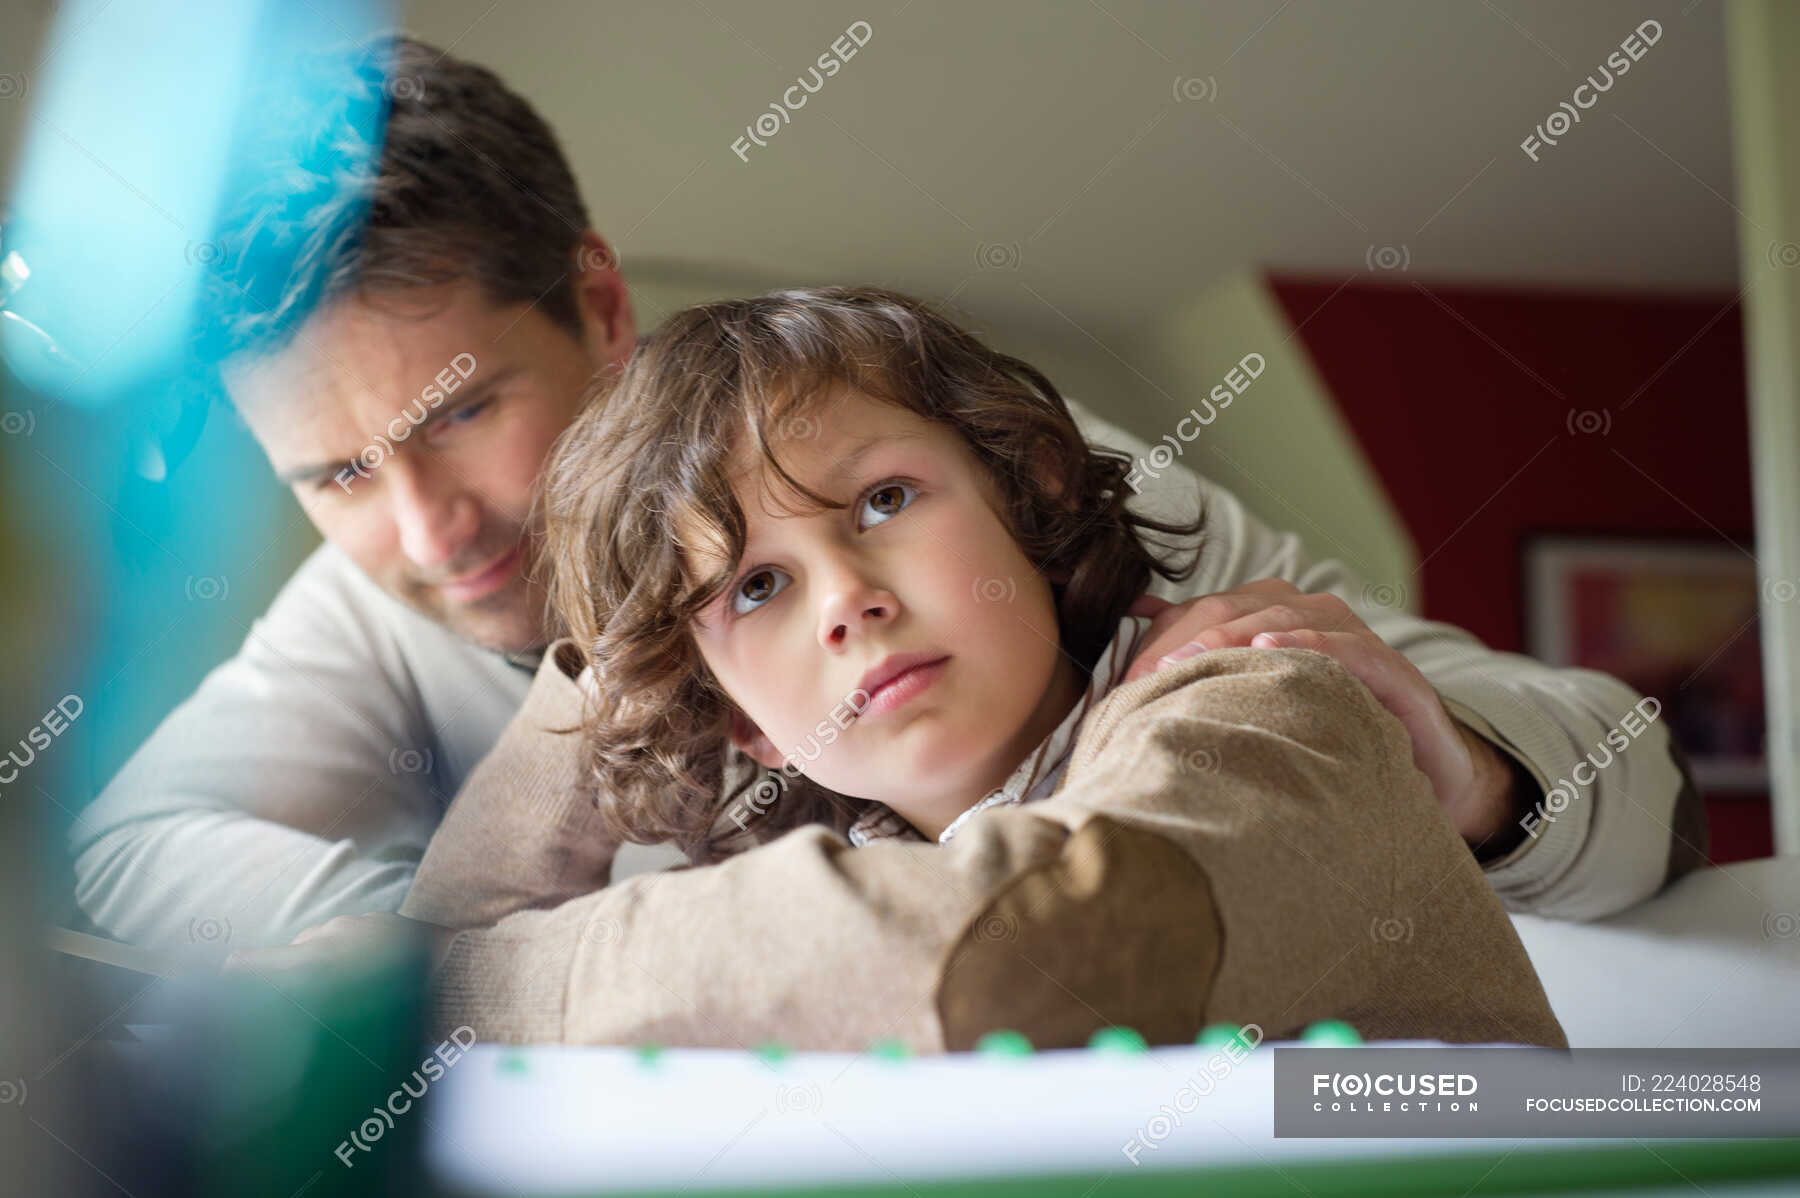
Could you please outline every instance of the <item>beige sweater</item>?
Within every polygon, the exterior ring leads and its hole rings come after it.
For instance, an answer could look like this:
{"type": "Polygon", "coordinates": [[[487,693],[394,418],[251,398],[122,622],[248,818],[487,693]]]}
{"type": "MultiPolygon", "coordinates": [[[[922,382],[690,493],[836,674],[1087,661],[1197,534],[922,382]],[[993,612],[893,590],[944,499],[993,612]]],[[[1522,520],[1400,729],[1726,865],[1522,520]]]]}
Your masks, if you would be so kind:
{"type": "Polygon", "coordinates": [[[641,876],[595,891],[614,849],[592,834],[591,788],[581,778],[572,735],[580,699],[558,652],[549,653],[522,711],[457,799],[422,863],[403,913],[467,930],[455,937],[436,979],[435,1018],[446,1029],[468,1024],[482,1040],[684,1044],[743,1048],[774,1038],[803,1049],[856,1050],[891,1036],[922,1052],[967,1048],[985,1031],[1010,1026],[1042,1046],[1078,1044],[1103,1024],[1132,1025],[1156,1043],[1189,1039],[1207,1022],[1257,1023],[1270,1039],[1292,1035],[1319,1018],[1346,1018],[1367,1037],[1566,1044],[1502,906],[1415,767],[1406,730],[1343,666],[1313,651],[1236,649],[1203,654],[1112,691],[1082,720],[1067,771],[1052,798],[979,813],[949,845],[884,841],[856,849],[823,827],[804,828],[717,866],[641,876]]]}

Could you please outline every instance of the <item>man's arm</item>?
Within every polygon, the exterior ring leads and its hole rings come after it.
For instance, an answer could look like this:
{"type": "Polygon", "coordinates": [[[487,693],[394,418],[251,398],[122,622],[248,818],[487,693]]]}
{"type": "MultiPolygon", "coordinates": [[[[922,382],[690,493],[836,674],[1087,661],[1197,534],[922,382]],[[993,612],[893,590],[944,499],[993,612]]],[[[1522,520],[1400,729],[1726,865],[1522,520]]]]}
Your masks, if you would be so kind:
{"type": "Polygon", "coordinates": [[[397,909],[440,811],[433,752],[406,664],[346,572],[355,568],[329,547],[313,555],[254,626],[238,654],[209,674],[196,693],[169,715],[70,829],[78,904],[111,937],[164,948],[194,944],[239,947],[282,943],[337,914],[397,909]]]}
{"type": "MultiPolygon", "coordinates": [[[[1629,750],[1609,754],[1607,736],[1642,721],[1633,711],[1642,697],[1617,680],[1593,671],[1555,669],[1521,655],[1495,652],[1458,628],[1370,602],[1359,579],[1336,560],[1313,560],[1295,534],[1278,534],[1248,512],[1234,496],[1175,463],[1132,506],[1151,515],[1191,518],[1197,495],[1206,502],[1205,548],[1195,573],[1180,585],[1154,579],[1150,593],[1175,602],[1234,588],[1262,578],[1281,578],[1307,593],[1327,592],[1341,597],[1380,639],[1406,656],[1434,688],[1449,715],[1518,766],[1537,793],[1512,793],[1514,823],[1545,809],[1513,849],[1483,864],[1489,881],[1509,909],[1569,919],[1595,919],[1623,909],[1656,892],[1669,879],[1705,861],[1706,831],[1702,806],[1662,721],[1652,720],[1629,740],[1629,750]]],[[[1070,404],[1089,440],[1141,458],[1150,452],[1143,442],[1070,404]]]]}

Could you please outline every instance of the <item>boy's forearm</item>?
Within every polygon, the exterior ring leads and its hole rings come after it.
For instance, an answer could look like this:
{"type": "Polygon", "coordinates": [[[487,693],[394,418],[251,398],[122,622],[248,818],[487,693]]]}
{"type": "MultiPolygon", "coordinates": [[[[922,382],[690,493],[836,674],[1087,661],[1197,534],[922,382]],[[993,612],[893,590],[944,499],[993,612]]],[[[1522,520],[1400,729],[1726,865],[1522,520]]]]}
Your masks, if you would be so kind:
{"type": "Polygon", "coordinates": [[[1563,1037],[1512,925],[1414,762],[1408,731],[1348,669],[1323,653],[1294,650],[1226,649],[1193,658],[1198,674],[1181,685],[1180,665],[1120,688],[1093,713],[1069,765],[1069,784],[1051,801],[1142,821],[1188,851],[1210,879],[1225,934],[1222,964],[1211,990],[1208,1020],[1257,1021],[1272,1039],[1323,1018],[1347,1018],[1368,1037],[1563,1044],[1563,1037]]]}
{"type": "Polygon", "coordinates": [[[433,1026],[475,1026],[487,1040],[672,1044],[740,1049],[776,1039],[798,1049],[860,1051],[877,1039],[895,1039],[920,1052],[968,1049],[988,1030],[1013,1027],[1041,1046],[1076,1046],[1106,1022],[1133,1026],[1158,1043],[1191,1039],[1200,1027],[1220,939],[1205,880],[1193,863],[1155,834],[1099,818],[1074,831],[1025,807],[987,812],[947,846],[893,841],[853,849],[822,827],[807,827],[713,867],[633,878],[548,911],[526,911],[453,938],[435,981],[433,1026]]]}
{"type": "Polygon", "coordinates": [[[1159,1043],[1189,1039],[1205,1020],[1259,1021],[1268,1035],[1290,1034],[1314,1018],[1353,1016],[1377,1034],[1560,1043],[1560,1035],[1511,926],[1408,759],[1405,733],[1351,677],[1315,654],[1286,656],[1235,650],[1182,663],[1092,716],[1056,797],[981,814],[948,845],[884,841],[855,850],[821,827],[805,828],[715,867],[632,879],[548,911],[526,911],[454,938],[437,979],[434,1020],[447,1029],[466,1023],[492,1039],[749,1047],[775,1037],[801,1048],[859,1051],[874,1037],[895,1037],[921,1052],[968,1047],[985,1031],[1011,1026],[1041,1045],[1079,1044],[1102,1023],[1128,1024],[1159,1043]],[[1200,674],[1217,674],[1178,696],[1161,692],[1200,674]],[[1468,989],[1484,994],[1479,1010],[1466,1003],[1468,989]]]}

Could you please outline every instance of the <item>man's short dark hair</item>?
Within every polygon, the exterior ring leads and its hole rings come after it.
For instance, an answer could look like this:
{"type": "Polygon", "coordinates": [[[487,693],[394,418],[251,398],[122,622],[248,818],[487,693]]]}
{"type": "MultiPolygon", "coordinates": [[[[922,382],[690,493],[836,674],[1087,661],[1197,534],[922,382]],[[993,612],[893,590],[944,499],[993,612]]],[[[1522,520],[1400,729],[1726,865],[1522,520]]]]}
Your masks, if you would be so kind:
{"type": "Polygon", "coordinates": [[[241,178],[211,251],[200,336],[202,355],[212,360],[280,350],[317,307],[349,294],[371,301],[427,286],[472,279],[495,304],[532,303],[558,326],[580,336],[571,258],[589,220],[569,166],[547,122],[493,72],[410,37],[393,35],[309,62],[306,87],[253,104],[238,138],[241,178]]]}

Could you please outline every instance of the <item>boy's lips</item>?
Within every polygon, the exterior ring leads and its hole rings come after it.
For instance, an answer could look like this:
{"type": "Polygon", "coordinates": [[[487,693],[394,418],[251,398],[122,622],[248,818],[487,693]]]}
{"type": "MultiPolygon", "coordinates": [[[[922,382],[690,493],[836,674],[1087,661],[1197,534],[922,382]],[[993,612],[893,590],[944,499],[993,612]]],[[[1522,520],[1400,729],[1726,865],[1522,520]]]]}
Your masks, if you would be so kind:
{"type": "Polygon", "coordinates": [[[872,718],[897,708],[928,688],[942,675],[949,657],[940,653],[926,652],[892,655],[864,674],[858,689],[868,695],[868,701],[858,712],[858,719],[872,718]]]}

